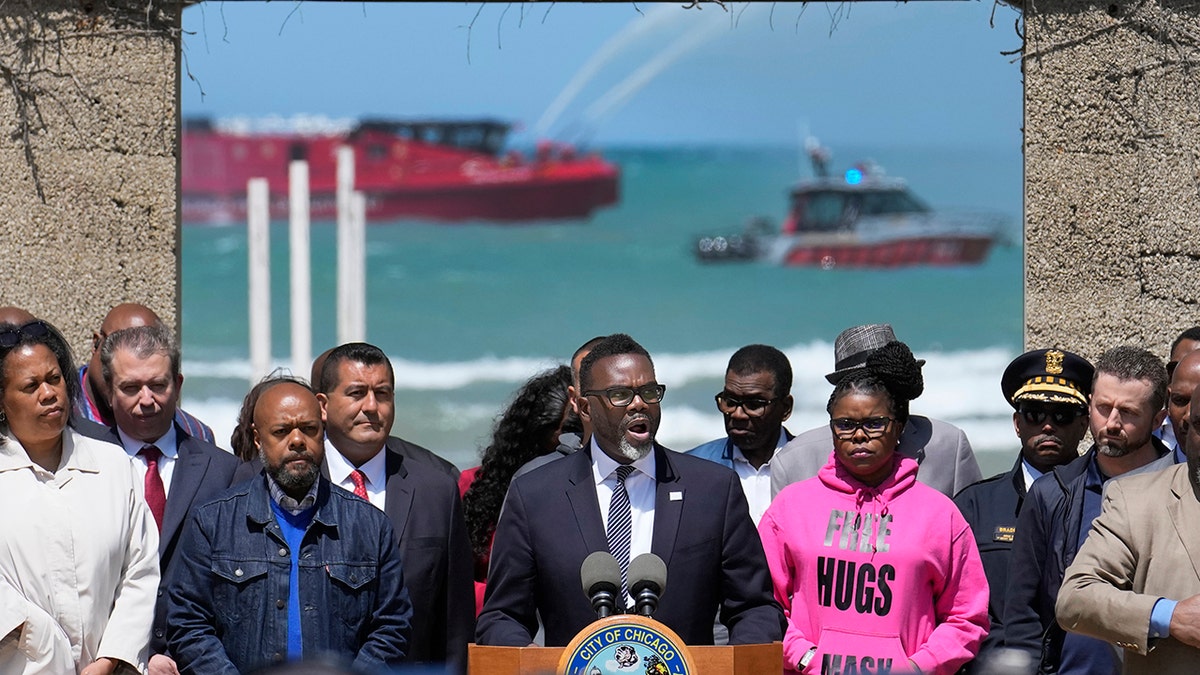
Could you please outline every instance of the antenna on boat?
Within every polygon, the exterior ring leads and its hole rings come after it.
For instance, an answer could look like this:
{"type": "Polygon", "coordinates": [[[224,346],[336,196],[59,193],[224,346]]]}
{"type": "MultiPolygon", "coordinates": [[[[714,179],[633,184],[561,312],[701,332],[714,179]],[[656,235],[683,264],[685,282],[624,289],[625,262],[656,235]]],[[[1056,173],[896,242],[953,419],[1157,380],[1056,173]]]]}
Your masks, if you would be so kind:
{"type": "Polygon", "coordinates": [[[803,120],[797,119],[796,123],[797,127],[798,153],[798,165],[797,176],[804,176],[805,156],[806,152],[804,151],[806,147],[805,139],[809,138],[811,135],[807,120],[803,120]]]}
{"type": "Polygon", "coordinates": [[[826,178],[829,176],[828,167],[829,162],[832,157],[831,151],[823,146],[816,137],[810,135],[806,137],[804,145],[812,165],[814,173],[817,178],[826,178]]]}

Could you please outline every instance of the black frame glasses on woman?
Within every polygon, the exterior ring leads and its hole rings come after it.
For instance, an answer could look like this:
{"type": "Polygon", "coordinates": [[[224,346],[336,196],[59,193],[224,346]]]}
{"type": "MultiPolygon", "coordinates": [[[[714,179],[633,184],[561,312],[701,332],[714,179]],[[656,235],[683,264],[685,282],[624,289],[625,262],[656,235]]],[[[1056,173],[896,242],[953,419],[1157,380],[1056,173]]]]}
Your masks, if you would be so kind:
{"type": "Polygon", "coordinates": [[[627,407],[633,402],[635,395],[641,398],[644,403],[649,404],[659,403],[665,395],[666,386],[658,383],[650,383],[637,388],[625,387],[612,387],[602,390],[590,390],[582,392],[584,397],[597,396],[604,396],[613,407],[627,407]]]}
{"type": "Polygon", "coordinates": [[[41,320],[35,320],[18,327],[4,328],[0,330],[0,348],[8,349],[17,345],[21,340],[22,336],[31,337],[41,337],[50,333],[50,326],[41,320]]]}
{"type": "Polygon", "coordinates": [[[1032,426],[1042,426],[1049,419],[1054,426],[1063,427],[1072,423],[1080,417],[1086,414],[1086,410],[1082,408],[1071,407],[1065,408],[1042,408],[1030,406],[1021,406],[1018,411],[1026,423],[1032,426]]]}
{"type": "Polygon", "coordinates": [[[878,438],[884,435],[895,418],[881,416],[857,420],[846,418],[835,418],[830,420],[830,426],[834,433],[839,439],[848,440],[854,437],[860,428],[868,438],[873,439],[878,438]]]}
{"type": "Polygon", "coordinates": [[[768,406],[781,399],[777,398],[767,399],[753,397],[741,398],[724,391],[714,396],[719,411],[725,415],[733,414],[740,406],[748,417],[760,417],[764,415],[768,406]]]}

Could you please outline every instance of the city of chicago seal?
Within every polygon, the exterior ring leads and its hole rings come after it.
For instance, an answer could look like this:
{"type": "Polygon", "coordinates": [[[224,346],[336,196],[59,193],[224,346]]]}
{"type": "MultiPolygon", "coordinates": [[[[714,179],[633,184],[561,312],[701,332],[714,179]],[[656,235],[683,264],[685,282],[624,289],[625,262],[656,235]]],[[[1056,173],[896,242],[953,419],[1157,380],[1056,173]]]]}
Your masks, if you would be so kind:
{"type": "Polygon", "coordinates": [[[634,615],[618,615],[596,621],[580,632],[565,650],[559,664],[558,672],[567,675],[692,675],[696,672],[685,645],[679,637],[663,624],[648,618],[634,615]]]}

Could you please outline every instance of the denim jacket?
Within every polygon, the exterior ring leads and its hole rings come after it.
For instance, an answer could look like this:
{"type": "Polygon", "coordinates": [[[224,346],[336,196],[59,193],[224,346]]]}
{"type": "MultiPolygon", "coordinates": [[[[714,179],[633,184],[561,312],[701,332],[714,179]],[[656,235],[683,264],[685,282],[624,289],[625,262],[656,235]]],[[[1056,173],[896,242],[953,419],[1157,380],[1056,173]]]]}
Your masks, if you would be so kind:
{"type": "MultiPolygon", "coordinates": [[[[169,649],[182,673],[235,673],[252,671],[287,658],[287,623],[291,555],[273,514],[264,473],[256,478],[235,487],[195,510],[176,552],[179,560],[167,582],[168,601],[167,616],[169,649]]],[[[383,512],[320,477],[315,515],[303,538],[299,567],[302,641],[305,659],[321,657],[352,663],[355,668],[368,671],[394,666],[407,654],[412,611],[401,568],[400,556],[392,526],[383,512]]]]}

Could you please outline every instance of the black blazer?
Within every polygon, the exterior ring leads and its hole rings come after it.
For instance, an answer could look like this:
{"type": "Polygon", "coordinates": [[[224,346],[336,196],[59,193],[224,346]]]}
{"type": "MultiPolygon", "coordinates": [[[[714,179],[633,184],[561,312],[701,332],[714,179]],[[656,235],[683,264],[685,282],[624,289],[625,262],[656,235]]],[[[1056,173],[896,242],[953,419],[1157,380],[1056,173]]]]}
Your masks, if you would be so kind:
{"type": "Polygon", "coordinates": [[[433,452],[423,447],[395,436],[390,436],[386,445],[403,456],[425,465],[430,466],[451,477],[457,483],[461,471],[452,463],[433,452]]]}
{"type": "Polygon", "coordinates": [[[398,537],[405,578],[413,608],[412,633],[407,663],[444,662],[456,673],[466,673],[467,645],[473,638],[475,614],[472,566],[473,560],[456,481],[439,467],[414,460],[404,452],[405,441],[393,437],[387,442],[385,511],[398,537]]]}
{"type": "MultiPolygon", "coordinates": [[[[154,622],[150,642],[151,654],[165,653],[166,601],[164,590],[175,559],[175,551],[188,516],[193,508],[205,503],[231,486],[235,475],[241,463],[237,457],[204,440],[190,436],[176,423],[177,454],[167,498],[159,540],[160,568],[162,581],[156,598],[154,622]]],[[[116,427],[106,427],[93,423],[86,424],[76,423],[75,427],[81,434],[122,446],[116,427]]]]}
{"type": "MultiPolygon", "coordinates": [[[[713,644],[713,616],[728,626],[731,644],[766,643],[783,639],[784,618],[774,596],[766,560],[736,473],[710,461],[655,447],[657,489],[651,551],[663,559],[669,573],[655,618],[668,626],[688,644],[713,644]]],[[[495,534],[484,606],[477,623],[476,641],[482,645],[526,646],[533,640],[541,614],[547,646],[563,646],[596,617],[580,583],[580,566],[589,553],[609,550],[593,479],[590,448],[554,461],[513,481],[510,487],[495,534]]]]}

